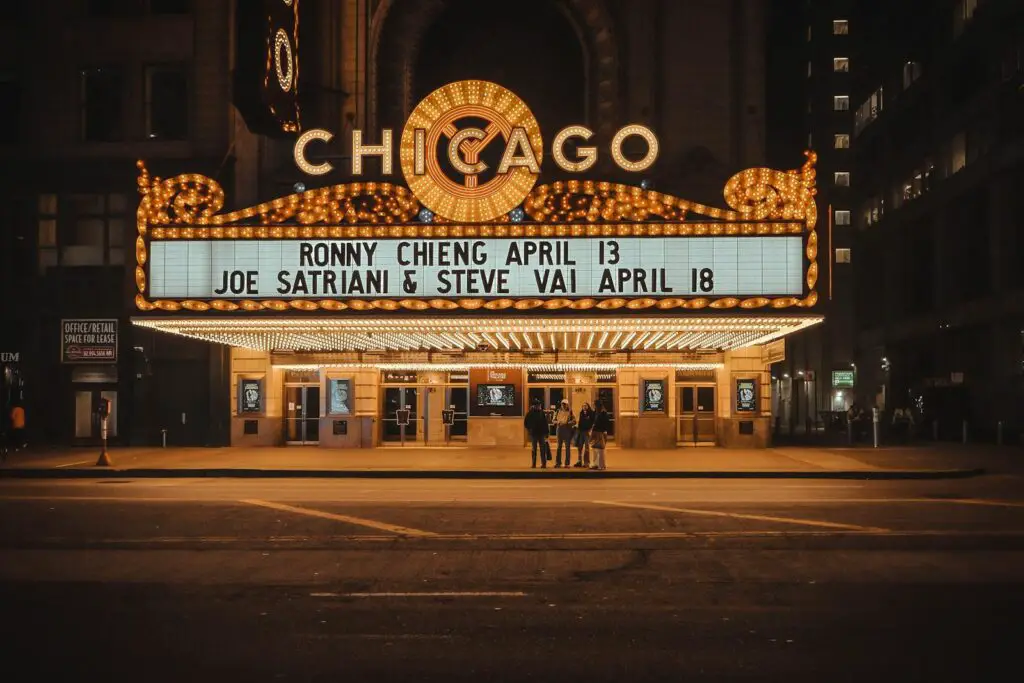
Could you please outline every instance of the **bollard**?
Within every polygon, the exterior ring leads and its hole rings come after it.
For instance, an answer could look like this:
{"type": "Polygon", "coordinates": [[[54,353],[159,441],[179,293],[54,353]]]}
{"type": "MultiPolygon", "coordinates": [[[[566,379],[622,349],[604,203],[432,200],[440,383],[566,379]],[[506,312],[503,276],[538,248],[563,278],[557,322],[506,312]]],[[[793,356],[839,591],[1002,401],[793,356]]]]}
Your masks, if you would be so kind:
{"type": "Polygon", "coordinates": [[[101,419],[101,435],[102,443],[100,456],[96,464],[97,467],[110,466],[113,464],[110,458],[107,446],[108,436],[108,419],[105,414],[101,419]]]}
{"type": "Polygon", "coordinates": [[[848,443],[852,445],[854,441],[853,436],[853,426],[852,422],[848,420],[847,423],[847,431],[848,443]]]}
{"type": "Polygon", "coordinates": [[[167,429],[165,428],[161,430],[162,434],[162,447],[165,448],[167,447],[167,429]]]}
{"type": "Polygon", "coordinates": [[[1003,446],[1003,423],[1001,420],[997,422],[997,446],[1003,446]]]}
{"type": "Polygon", "coordinates": [[[962,440],[963,444],[968,444],[968,424],[965,419],[962,423],[962,440]]]}
{"type": "Polygon", "coordinates": [[[872,410],[873,434],[873,448],[879,448],[880,428],[880,410],[875,406],[872,410]]]}

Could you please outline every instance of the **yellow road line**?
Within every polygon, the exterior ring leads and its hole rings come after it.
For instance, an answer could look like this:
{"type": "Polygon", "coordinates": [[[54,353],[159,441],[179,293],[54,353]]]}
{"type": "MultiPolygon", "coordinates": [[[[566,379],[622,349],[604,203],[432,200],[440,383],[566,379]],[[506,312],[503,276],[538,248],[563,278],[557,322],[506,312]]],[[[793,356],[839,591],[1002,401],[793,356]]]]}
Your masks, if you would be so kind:
{"type": "Polygon", "coordinates": [[[888,532],[886,528],[805,519],[716,511],[646,504],[640,504],[609,501],[591,501],[595,504],[630,508],[676,512],[695,515],[719,517],[791,524],[838,529],[878,532],[888,532]]]}
{"type": "Polygon", "coordinates": [[[244,499],[238,502],[272,509],[342,522],[359,526],[363,526],[408,536],[429,537],[438,535],[433,532],[390,524],[373,520],[337,514],[329,512],[293,506],[256,499],[244,499]]]}
{"type": "Polygon", "coordinates": [[[944,499],[944,502],[973,505],[1001,507],[1024,508],[1024,502],[1020,501],[1005,501],[997,500],[975,499],[944,499]]]}

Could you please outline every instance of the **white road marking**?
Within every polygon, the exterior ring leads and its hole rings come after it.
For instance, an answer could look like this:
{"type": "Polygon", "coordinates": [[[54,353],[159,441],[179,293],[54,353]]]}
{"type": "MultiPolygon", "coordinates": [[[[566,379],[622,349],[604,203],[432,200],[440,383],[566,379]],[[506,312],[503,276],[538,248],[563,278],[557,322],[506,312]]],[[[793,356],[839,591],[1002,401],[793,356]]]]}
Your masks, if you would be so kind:
{"type": "Polygon", "coordinates": [[[879,532],[884,532],[889,530],[879,527],[866,526],[806,519],[717,511],[706,510],[660,505],[629,503],[610,501],[591,501],[595,504],[630,508],[676,512],[694,515],[732,518],[811,526],[840,529],[879,532]]]}
{"type": "Polygon", "coordinates": [[[390,524],[373,520],[343,515],[307,508],[297,507],[268,501],[252,499],[246,499],[239,502],[272,509],[342,522],[355,525],[367,527],[403,535],[421,537],[438,535],[433,532],[390,524]]]}
{"type": "Polygon", "coordinates": [[[91,461],[82,461],[70,463],[55,465],[54,468],[58,468],[71,467],[73,466],[89,464],[95,462],[90,460],[91,461]]]}

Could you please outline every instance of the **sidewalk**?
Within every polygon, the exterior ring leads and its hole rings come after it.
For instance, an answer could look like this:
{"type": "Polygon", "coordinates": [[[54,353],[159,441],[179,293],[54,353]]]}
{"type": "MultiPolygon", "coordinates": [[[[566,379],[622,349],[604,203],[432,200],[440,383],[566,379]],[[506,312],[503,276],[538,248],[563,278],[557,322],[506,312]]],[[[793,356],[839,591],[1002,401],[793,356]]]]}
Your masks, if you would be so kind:
{"type": "Polygon", "coordinates": [[[990,449],[897,448],[872,450],[827,448],[722,449],[718,448],[683,448],[661,451],[608,449],[608,470],[601,472],[572,468],[531,469],[528,448],[427,448],[330,449],[308,448],[126,448],[110,449],[111,467],[96,467],[97,449],[66,449],[35,453],[13,453],[0,468],[0,478],[286,477],[491,478],[578,477],[624,478],[764,478],[931,479],[973,476],[992,471],[1024,471],[1024,456],[1018,448],[995,453],[990,449]]]}

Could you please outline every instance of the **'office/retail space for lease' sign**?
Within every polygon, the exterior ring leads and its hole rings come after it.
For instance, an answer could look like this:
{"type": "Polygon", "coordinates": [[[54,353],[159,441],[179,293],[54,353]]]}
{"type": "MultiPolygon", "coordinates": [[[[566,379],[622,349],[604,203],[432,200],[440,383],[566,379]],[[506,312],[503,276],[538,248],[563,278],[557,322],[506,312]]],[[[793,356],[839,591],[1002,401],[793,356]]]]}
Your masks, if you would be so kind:
{"type": "Polygon", "coordinates": [[[504,239],[232,240],[188,240],[152,241],[147,279],[151,296],[159,298],[218,299],[276,298],[479,297],[485,298],[558,296],[603,298],[629,296],[799,296],[803,293],[804,247],[801,236],[758,237],[724,236],[716,237],[665,237],[504,239]]]}

